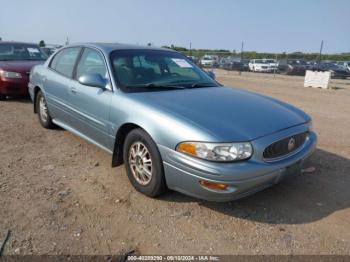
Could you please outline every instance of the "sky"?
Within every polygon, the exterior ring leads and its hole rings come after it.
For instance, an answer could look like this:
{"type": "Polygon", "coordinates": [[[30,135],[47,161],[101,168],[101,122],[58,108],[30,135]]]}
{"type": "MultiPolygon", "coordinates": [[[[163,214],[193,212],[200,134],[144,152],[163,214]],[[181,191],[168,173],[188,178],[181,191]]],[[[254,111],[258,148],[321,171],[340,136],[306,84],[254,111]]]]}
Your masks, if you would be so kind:
{"type": "Polygon", "coordinates": [[[170,45],[189,47],[192,42],[192,48],[225,49],[239,51],[243,40],[245,50],[264,52],[319,52],[320,44],[324,39],[324,53],[350,52],[350,0],[174,0],[170,1],[164,0],[58,0],[54,1],[42,0],[0,0],[0,36],[4,40],[10,40],[30,42],[38,42],[42,40],[51,44],[64,44],[68,35],[70,43],[77,42],[118,42],[144,45],[150,42],[155,46],[170,45]]]}

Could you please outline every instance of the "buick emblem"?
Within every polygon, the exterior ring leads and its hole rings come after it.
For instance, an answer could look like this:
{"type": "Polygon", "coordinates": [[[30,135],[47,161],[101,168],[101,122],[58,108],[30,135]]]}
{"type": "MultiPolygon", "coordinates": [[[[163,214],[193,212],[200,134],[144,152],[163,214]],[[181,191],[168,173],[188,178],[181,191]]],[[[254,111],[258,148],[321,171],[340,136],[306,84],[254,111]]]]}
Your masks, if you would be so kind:
{"type": "Polygon", "coordinates": [[[288,143],[288,151],[292,151],[294,149],[295,145],[295,138],[292,137],[292,139],[291,137],[288,143]]]}

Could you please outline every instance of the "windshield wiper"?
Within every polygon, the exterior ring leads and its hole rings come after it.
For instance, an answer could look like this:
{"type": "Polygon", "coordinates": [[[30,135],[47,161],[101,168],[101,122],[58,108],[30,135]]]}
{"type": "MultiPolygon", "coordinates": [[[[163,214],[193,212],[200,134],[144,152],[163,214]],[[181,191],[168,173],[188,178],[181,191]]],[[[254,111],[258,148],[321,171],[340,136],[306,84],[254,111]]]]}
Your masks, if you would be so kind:
{"type": "Polygon", "coordinates": [[[178,89],[185,89],[185,87],[184,86],[174,85],[158,84],[150,83],[146,83],[148,84],[143,84],[131,85],[125,86],[128,88],[161,88],[178,89]]]}
{"type": "Polygon", "coordinates": [[[211,87],[215,86],[215,84],[208,82],[199,82],[191,84],[191,88],[207,87],[211,87]]]}

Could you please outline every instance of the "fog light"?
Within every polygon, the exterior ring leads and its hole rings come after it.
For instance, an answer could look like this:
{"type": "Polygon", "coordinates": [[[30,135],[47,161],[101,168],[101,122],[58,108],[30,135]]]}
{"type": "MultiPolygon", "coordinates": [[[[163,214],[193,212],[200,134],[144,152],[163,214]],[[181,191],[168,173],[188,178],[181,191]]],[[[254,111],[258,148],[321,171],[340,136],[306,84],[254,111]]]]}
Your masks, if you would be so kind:
{"type": "Polygon", "coordinates": [[[225,190],[228,186],[229,185],[218,183],[214,183],[207,181],[202,180],[198,182],[200,183],[200,185],[209,189],[216,190],[225,190]]]}

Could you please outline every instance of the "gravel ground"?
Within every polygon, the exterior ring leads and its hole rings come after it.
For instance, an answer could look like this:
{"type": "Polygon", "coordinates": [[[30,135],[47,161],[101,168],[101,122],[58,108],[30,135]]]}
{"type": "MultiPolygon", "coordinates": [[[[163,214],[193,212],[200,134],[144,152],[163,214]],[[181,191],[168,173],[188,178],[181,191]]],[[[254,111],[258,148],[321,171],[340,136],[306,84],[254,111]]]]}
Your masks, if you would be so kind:
{"type": "Polygon", "coordinates": [[[44,130],[38,123],[37,116],[32,113],[32,104],[29,100],[11,99],[0,104],[0,244],[10,228],[11,235],[4,249],[4,254],[117,254],[134,250],[146,254],[350,254],[350,80],[332,80],[332,90],[302,88],[303,77],[260,74],[217,71],[218,80],[222,83],[268,95],[295,105],[310,114],[314,120],[314,127],[319,136],[318,150],[308,163],[309,167],[315,167],[316,171],[288,179],[273,187],[244,199],[227,203],[213,203],[197,200],[172,191],[157,199],[150,199],[135,191],[129,183],[123,167],[111,168],[111,156],[64,130],[44,130]]]}

